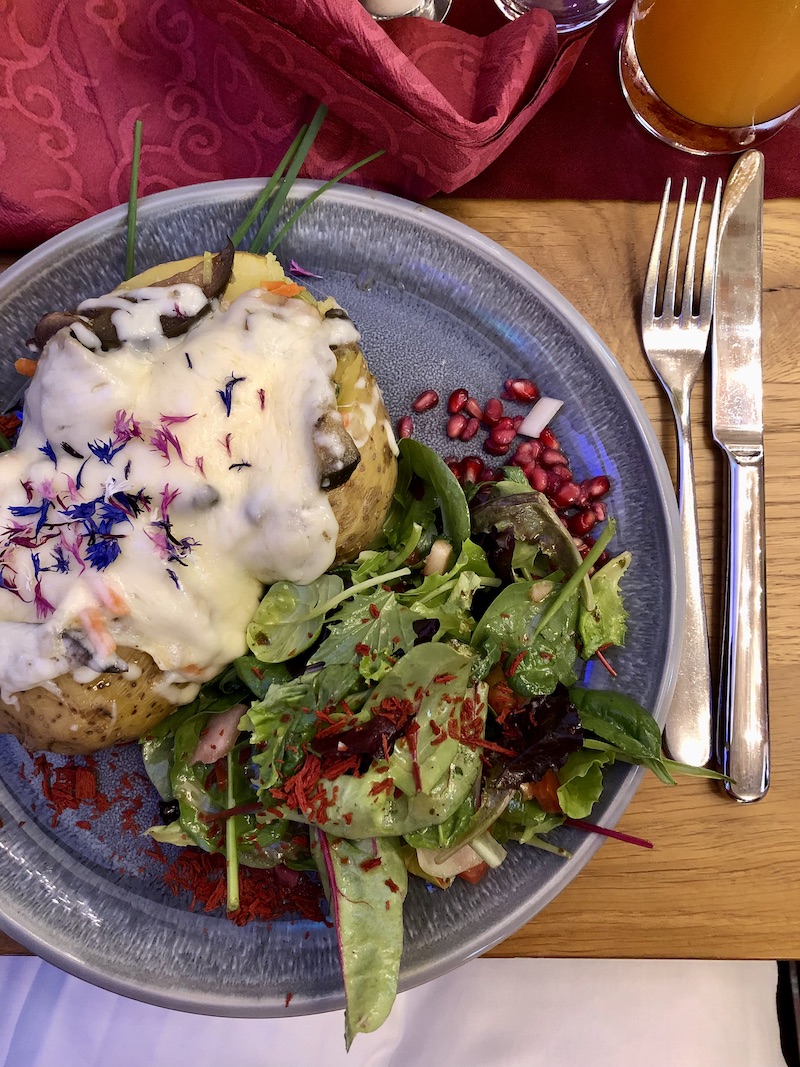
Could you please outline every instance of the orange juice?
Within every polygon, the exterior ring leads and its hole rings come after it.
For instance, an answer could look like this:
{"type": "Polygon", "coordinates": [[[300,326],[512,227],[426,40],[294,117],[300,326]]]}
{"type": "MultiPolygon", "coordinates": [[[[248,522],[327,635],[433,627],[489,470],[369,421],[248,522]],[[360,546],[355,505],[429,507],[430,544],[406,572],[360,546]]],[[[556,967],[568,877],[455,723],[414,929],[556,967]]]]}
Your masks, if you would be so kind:
{"type": "Polygon", "coordinates": [[[641,69],[655,93],[673,110],[696,122],[715,127],[745,127],[771,120],[800,105],[800,0],[637,0],[633,16],[633,41],[641,69]]]}

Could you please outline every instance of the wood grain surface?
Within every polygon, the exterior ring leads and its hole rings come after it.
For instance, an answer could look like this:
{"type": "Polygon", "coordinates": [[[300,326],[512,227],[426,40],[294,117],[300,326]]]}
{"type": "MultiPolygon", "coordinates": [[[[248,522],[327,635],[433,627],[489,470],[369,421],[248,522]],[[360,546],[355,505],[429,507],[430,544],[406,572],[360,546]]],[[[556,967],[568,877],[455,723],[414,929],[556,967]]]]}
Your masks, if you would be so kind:
{"type": "MultiPolygon", "coordinates": [[[[768,581],[769,679],[773,766],[771,790],[761,802],[747,806],[736,804],[710,783],[685,778],[673,789],[646,777],[618,827],[655,842],[652,852],[609,840],[572,884],[534,920],[489,953],[494,956],[800,958],[800,783],[800,697],[794,662],[800,638],[798,618],[797,547],[800,513],[800,201],[772,201],[765,208],[764,275],[764,362],[768,581]]],[[[642,204],[437,200],[431,205],[490,237],[534,267],[572,302],[604,340],[631,379],[655,427],[672,470],[675,465],[675,441],[671,412],[642,352],[637,326],[641,288],[657,207],[642,204]]],[[[724,463],[711,438],[706,374],[694,393],[694,441],[699,513],[713,663],[717,662],[724,560],[722,498],[724,463]]],[[[22,950],[0,933],[0,954],[22,950]]]]}

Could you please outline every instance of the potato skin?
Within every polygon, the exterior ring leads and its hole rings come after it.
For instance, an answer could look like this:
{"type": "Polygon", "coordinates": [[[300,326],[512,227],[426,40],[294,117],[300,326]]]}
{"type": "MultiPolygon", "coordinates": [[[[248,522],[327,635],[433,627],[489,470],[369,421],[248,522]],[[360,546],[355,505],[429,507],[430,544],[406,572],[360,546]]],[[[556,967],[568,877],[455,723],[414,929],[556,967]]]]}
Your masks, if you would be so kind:
{"type": "MultiPolygon", "coordinates": [[[[67,673],[53,683],[58,693],[43,685],[15,695],[18,706],[0,701],[0,733],[13,733],[29,751],[46,750],[63,754],[85,754],[142,737],[175,710],[176,705],[155,690],[164,673],[145,651],[121,648],[117,652],[127,662],[140,668],[142,674],[135,681],[116,674],[103,674],[87,685],[76,681],[67,673]]],[[[337,347],[337,371],[334,377],[339,393],[340,410],[346,427],[351,421],[362,459],[347,482],[327,495],[339,526],[336,563],[351,560],[379,534],[396,486],[396,459],[388,414],[375,381],[357,343],[337,347]]],[[[263,276],[263,258],[237,252],[234,264],[234,276],[225,296],[230,300],[258,284],[263,276]]],[[[125,283],[125,289],[157,284],[179,271],[192,268],[200,256],[159,266],[125,283]]]]}
{"type": "Polygon", "coordinates": [[[121,648],[117,650],[126,663],[140,667],[141,675],[135,680],[114,674],[99,675],[95,681],[88,684],[78,683],[68,673],[56,680],[59,695],[42,686],[16,694],[19,707],[0,702],[0,732],[14,733],[25,747],[33,751],[42,749],[64,754],[88,753],[139,738],[165,718],[176,706],[153,689],[164,674],[148,654],[138,650],[121,648]]]}

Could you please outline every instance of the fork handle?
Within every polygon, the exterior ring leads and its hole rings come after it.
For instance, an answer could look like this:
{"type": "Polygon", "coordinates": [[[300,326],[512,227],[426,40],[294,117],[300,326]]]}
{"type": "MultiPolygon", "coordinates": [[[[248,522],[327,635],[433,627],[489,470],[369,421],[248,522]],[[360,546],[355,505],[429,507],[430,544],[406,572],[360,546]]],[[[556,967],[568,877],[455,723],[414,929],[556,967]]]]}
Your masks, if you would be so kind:
{"type": "Polygon", "coordinates": [[[727,792],[738,801],[751,802],[760,799],[768,790],[770,770],[767,666],[766,577],[763,449],[748,454],[729,454],[730,515],[726,593],[721,666],[719,722],[722,733],[719,749],[721,769],[734,781],[725,784],[727,792]]]}
{"type": "Polygon", "coordinates": [[[672,758],[695,767],[705,766],[712,757],[712,698],[710,664],[699,538],[689,404],[688,395],[683,404],[675,403],[675,413],[679,428],[678,441],[680,510],[682,543],[687,574],[685,624],[682,650],[675,691],[665,727],[666,747],[672,758]]]}

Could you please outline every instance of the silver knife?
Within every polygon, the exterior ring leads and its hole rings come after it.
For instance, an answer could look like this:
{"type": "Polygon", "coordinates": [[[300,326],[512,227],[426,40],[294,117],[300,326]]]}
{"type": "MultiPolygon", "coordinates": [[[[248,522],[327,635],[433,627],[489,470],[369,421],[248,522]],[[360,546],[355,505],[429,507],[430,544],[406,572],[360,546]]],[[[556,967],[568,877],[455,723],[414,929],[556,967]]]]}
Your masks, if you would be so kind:
{"type": "Polygon", "coordinates": [[[769,786],[770,764],[767,671],[766,586],[764,506],[764,468],[761,347],[762,233],[764,162],[761,152],[749,151],[739,159],[726,185],[721,211],[712,346],[712,434],[729,459],[729,520],[725,612],[723,624],[718,723],[718,755],[722,771],[732,780],[724,788],[737,800],[750,803],[763,797],[769,786]]]}

